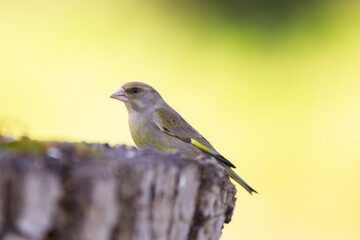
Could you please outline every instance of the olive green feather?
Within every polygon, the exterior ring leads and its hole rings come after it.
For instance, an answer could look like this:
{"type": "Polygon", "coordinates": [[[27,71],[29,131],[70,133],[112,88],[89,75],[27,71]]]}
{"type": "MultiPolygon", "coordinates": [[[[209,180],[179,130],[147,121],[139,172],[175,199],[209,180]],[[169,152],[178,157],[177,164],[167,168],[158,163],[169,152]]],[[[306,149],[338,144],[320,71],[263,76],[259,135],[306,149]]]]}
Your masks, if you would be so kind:
{"type": "Polygon", "coordinates": [[[167,110],[163,108],[160,108],[155,111],[159,118],[155,120],[159,120],[160,125],[157,126],[166,133],[179,139],[185,142],[193,145],[205,153],[213,157],[227,165],[230,167],[236,168],[233,164],[216,151],[208,141],[181,117],[175,110],[171,111],[167,110]]]}

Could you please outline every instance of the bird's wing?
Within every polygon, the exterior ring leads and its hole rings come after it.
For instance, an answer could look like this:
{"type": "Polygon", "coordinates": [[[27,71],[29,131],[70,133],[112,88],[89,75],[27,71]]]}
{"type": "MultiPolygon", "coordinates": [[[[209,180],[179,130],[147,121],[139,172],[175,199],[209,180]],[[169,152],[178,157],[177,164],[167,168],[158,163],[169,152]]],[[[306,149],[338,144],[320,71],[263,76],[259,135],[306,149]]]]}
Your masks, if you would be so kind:
{"type": "Polygon", "coordinates": [[[230,167],[236,167],[229,161],[216,151],[208,141],[189,124],[174,110],[170,106],[166,106],[170,109],[160,108],[155,111],[155,117],[153,121],[155,125],[161,129],[165,133],[169,135],[177,138],[185,142],[193,145],[205,153],[215,158],[230,167]]]}

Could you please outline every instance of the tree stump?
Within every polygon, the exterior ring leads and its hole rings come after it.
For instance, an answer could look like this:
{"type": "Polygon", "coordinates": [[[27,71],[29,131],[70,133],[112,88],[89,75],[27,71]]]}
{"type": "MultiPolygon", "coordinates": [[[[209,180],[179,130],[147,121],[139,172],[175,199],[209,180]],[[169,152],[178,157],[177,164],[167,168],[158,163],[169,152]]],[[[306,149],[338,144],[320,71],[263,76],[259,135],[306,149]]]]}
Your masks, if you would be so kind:
{"type": "Polygon", "coordinates": [[[230,222],[234,210],[236,189],[222,168],[210,160],[183,159],[176,155],[163,155],[150,150],[141,151],[121,145],[113,147],[105,144],[39,142],[25,139],[13,142],[0,143],[0,239],[9,240],[178,240],[216,240],[220,238],[224,223],[230,222]]]}

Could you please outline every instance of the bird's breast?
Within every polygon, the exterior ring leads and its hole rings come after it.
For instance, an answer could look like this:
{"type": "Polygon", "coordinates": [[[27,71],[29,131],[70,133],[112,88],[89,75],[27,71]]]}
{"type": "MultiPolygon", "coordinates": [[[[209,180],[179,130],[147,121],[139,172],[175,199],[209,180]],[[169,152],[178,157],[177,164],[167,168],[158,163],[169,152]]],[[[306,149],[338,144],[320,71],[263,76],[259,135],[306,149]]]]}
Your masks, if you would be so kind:
{"type": "Polygon", "coordinates": [[[136,144],[138,148],[152,148],[165,153],[174,153],[178,150],[173,146],[172,141],[172,137],[168,135],[163,132],[155,125],[150,121],[145,118],[138,117],[134,118],[129,117],[129,124],[131,135],[135,144],[136,144]]]}

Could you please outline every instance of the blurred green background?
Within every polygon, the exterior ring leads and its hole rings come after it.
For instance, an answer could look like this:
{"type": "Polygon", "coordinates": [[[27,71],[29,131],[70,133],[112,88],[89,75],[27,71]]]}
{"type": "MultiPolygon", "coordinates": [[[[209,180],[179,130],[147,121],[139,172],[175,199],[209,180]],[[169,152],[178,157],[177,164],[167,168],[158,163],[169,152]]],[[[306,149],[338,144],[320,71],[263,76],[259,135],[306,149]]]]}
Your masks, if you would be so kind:
{"type": "Polygon", "coordinates": [[[142,81],[154,86],[171,105],[212,143],[218,151],[237,165],[238,173],[261,194],[252,196],[239,187],[237,206],[232,222],[224,227],[222,240],[257,239],[360,239],[360,1],[268,1],[264,0],[248,1],[121,1],[109,0],[76,1],[14,0],[0,2],[0,130],[2,134],[27,135],[34,139],[80,140],[133,144],[128,130],[127,113],[122,103],[108,97],[127,81],[142,81]]]}

